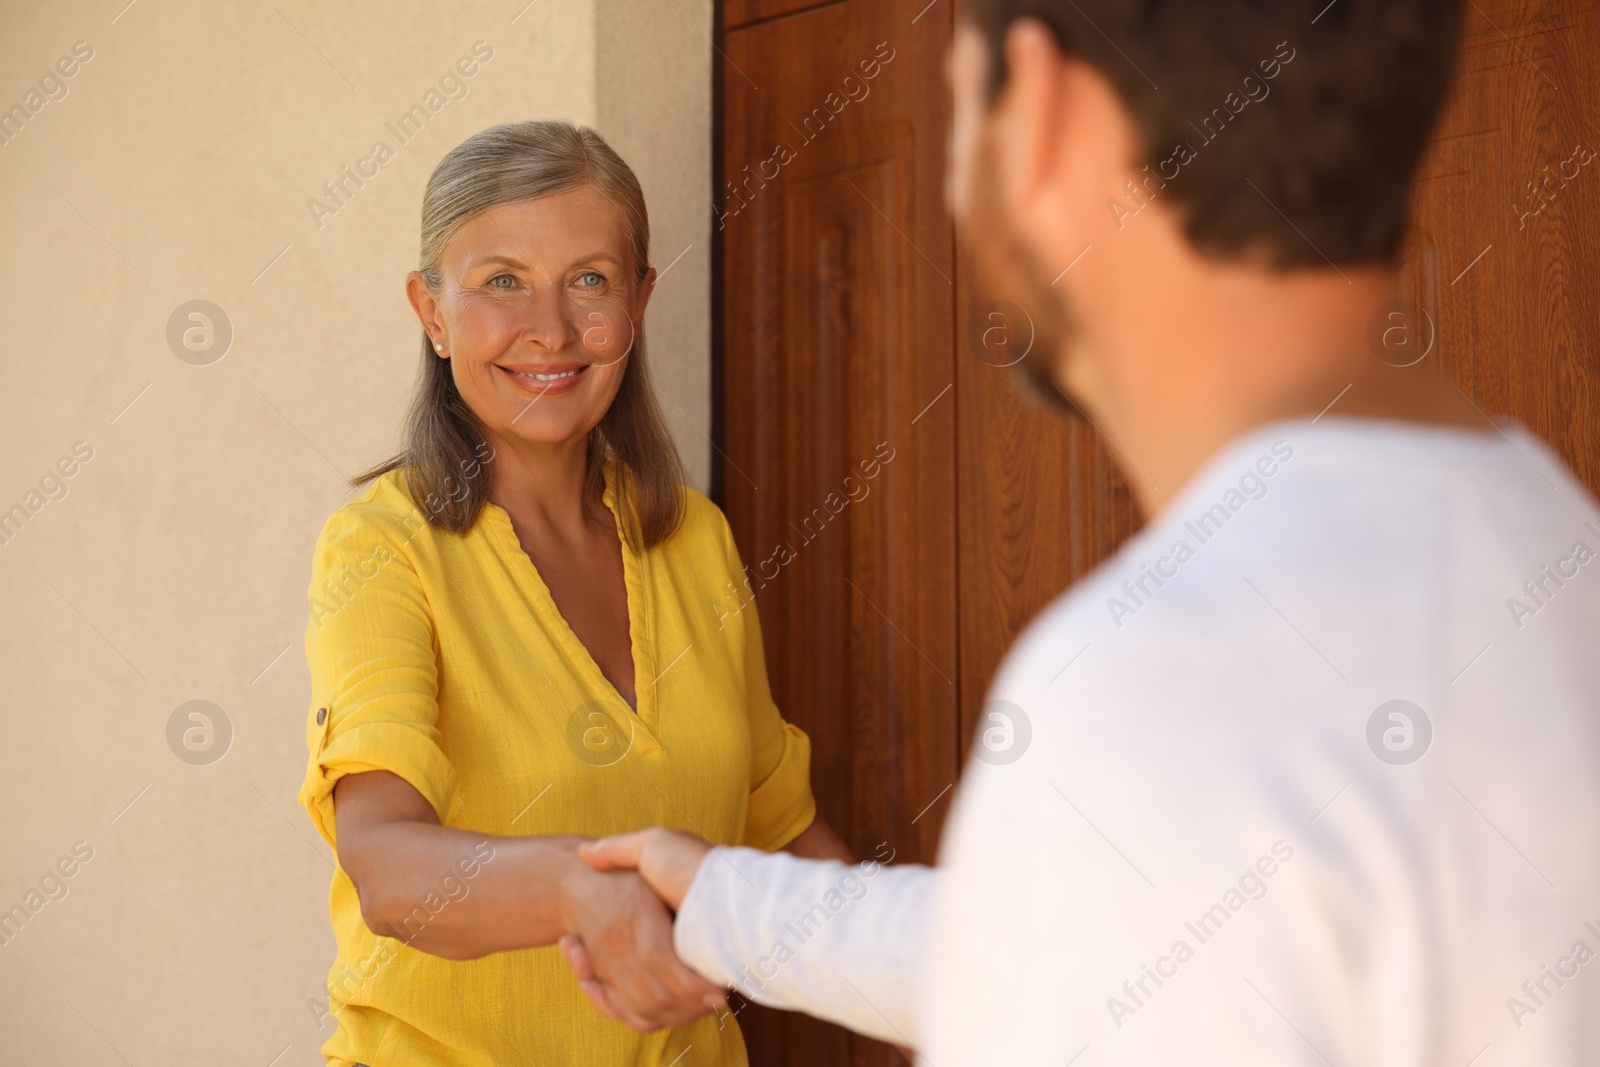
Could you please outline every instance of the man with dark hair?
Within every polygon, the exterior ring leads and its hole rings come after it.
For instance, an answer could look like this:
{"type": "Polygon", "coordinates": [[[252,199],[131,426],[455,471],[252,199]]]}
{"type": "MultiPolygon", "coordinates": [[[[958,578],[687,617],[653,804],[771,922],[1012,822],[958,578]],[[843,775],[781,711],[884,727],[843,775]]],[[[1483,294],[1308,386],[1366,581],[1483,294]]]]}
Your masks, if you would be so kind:
{"type": "MultiPolygon", "coordinates": [[[[1039,392],[1092,419],[1111,441],[1150,524],[1028,626],[994,679],[936,868],[814,863],[651,829],[586,847],[591,864],[636,867],[677,912],[676,946],[692,967],[760,1002],[808,1011],[924,1052],[928,1064],[1215,1064],[1576,1067],[1600,1061],[1600,564],[1600,508],[1544,445],[1513,423],[1492,424],[1428,364],[1397,367],[1394,268],[1410,182],[1446,90],[1459,10],[1446,0],[1343,0],[1276,4],[975,0],[956,30],[950,203],[987,288],[1028,308],[1040,339],[1024,367],[1039,392]],[[821,903],[829,917],[798,934],[790,920],[821,903]],[[853,897],[837,890],[846,873],[866,887],[853,897]]],[[[571,943],[568,957],[602,1011],[618,1007],[571,943]]]]}
{"type": "Polygon", "coordinates": [[[1250,0],[1211,0],[1204,4],[1085,0],[1081,3],[1032,0],[969,0],[964,11],[988,58],[981,97],[988,106],[997,102],[1008,80],[1005,32],[1024,17],[1048,30],[1058,48],[1102,76],[1128,113],[1140,154],[1132,168],[1140,196],[1148,197],[1152,172],[1173,184],[1156,187],[1156,197],[1183,204],[1182,230],[1196,249],[1226,258],[1252,253],[1280,268],[1386,262],[1394,258],[1406,218],[1410,183],[1448,88],[1461,7],[1459,0],[1409,0],[1393,3],[1263,3],[1250,0]]]}

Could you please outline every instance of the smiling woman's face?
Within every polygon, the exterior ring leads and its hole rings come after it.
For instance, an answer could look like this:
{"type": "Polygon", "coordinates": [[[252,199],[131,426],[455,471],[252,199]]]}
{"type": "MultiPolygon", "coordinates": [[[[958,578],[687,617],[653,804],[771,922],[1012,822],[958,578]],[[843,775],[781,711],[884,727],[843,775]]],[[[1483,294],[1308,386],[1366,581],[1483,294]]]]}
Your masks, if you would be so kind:
{"type": "Polygon", "coordinates": [[[456,387],[491,438],[542,444],[582,441],[604,415],[619,389],[655,278],[653,268],[641,284],[635,282],[636,266],[625,219],[618,208],[588,186],[538,199],[496,206],[464,222],[442,250],[440,292],[431,295],[417,273],[408,280],[408,292],[441,356],[450,360],[456,387]]]}

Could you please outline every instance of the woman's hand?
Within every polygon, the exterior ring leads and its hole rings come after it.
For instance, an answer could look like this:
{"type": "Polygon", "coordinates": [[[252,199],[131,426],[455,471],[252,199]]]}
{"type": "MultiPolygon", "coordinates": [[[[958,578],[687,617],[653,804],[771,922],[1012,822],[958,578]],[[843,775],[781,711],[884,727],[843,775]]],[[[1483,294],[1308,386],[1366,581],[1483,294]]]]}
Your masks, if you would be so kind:
{"type": "MultiPolygon", "coordinates": [[[[699,1001],[713,1010],[725,1010],[724,993],[678,962],[672,942],[672,921],[665,908],[677,909],[711,845],[694,835],[657,828],[581,843],[577,853],[591,868],[594,879],[627,879],[649,897],[663,923],[642,932],[647,938],[664,938],[663,951],[695,979],[696,989],[711,991],[699,1001]]],[[[637,1030],[655,1028],[641,1025],[673,1014],[670,1007],[651,1010],[652,1003],[660,1003],[668,990],[637,982],[632,990],[620,984],[629,977],[624,969],[620,980],[612,976],[617,969],[606,964],[606,956],[616,950],[601,948],[579,929],[560,940],[560,947],[583,991],[603,1015],[625,1022],[637,1030]]],[[[573,879],[575,888],[582,888],[577,879],[573,879]]]]}
{"type": "Polygon", "coordinates": [[[724,991],[696,974],[678,959],[673,946],[672,920],[665,905],[638,874],[630,871],[598,871],[579,864],[562,880],[559,893],[562,923],[570,933],[559,942],[583,989],[600,1012],[641,1032],[685,1024],[711,1011],[725,1010],[724,991]]]}

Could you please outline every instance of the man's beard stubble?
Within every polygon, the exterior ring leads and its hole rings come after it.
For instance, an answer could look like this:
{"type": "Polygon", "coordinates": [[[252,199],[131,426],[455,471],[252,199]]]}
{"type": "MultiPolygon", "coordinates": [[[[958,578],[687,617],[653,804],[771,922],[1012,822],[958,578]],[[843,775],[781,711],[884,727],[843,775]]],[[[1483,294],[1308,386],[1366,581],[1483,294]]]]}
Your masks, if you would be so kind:
{"type": "Polygon", "coordinates": [[[1003,298],[1019,304],[1030,318],[1033,329],[1033,343],[1027,354],[1012,365],[1020,393],[1071,418],[1085,418],[1077,402],[1062,389],[1055,376],[1056,369],[1065,359],[1078,331],[1066,293],[1054,288],[1046,279],[1050,276],[1033,255],[999,207],[998,184],[994,152],[986,134],[973,162],[966,223],[957,222],[958,236],[973,269],[978,292],[984,296],[1003,298]]]}

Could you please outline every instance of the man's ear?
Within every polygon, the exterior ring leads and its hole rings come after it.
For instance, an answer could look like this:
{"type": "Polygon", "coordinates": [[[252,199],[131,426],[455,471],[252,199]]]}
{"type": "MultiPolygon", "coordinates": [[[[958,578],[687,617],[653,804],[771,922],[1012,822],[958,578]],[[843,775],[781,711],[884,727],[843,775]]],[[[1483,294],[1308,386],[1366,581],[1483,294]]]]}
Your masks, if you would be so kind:
{"type": "Polygon", "coordinates": [[[1008,76],[993,113],[991,143],[998,164],[996,179],[1005,212],[1041,262],[1064,266],[1105,231],[1107,198],[1119,195],[1129,162],[1139,153],[1139,137],[1128,109],[1107,78],[1096,68],[1061,49],[1051,31],[1038,19],[1026,18],[1013,22],[1004,39],[1008,76]]]}
{"type": "Polygon", "coordinates": [[[1038,197],[1051,185],[1062,135],[1064,74],[1065,59],[1048,28],[1037,19],[1025,18],[1014,21],[1006,32],[1003,45],[1007,68],[1007,76],[992,113],[993,143],[998,153],[999,192],[1005,197],[1007,211],[1015,217],[1025,217],[1038,197]]]}

